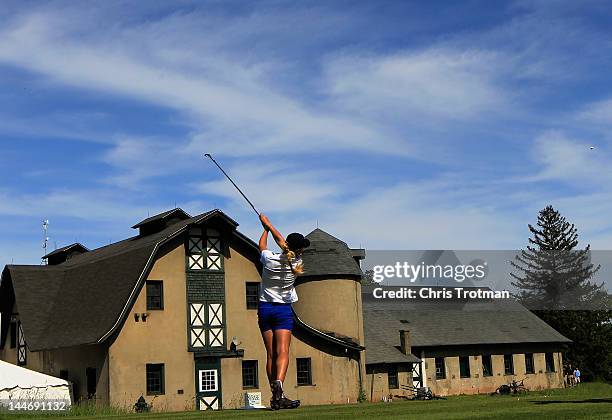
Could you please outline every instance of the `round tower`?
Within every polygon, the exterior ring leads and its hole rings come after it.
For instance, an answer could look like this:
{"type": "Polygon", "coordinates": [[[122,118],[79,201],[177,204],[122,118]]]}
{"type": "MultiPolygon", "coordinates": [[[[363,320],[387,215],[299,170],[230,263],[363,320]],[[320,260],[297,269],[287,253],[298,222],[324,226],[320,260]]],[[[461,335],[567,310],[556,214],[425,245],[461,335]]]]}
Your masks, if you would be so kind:
{"type": "Polygon", "coordinates": [[[306,236],[312,244],[303,253],[304,273],[296,279],[296,289],[299,300],[293,306],[296,313],[303,322],[314,328],[339,338],[349,338],[360,345],[364,345],[361,291],[361,280],[362,272],[359,265],[359,260],[363,258],[365,254],[363,250],[351,250],[346,243],[318,228],[306,236]]]}

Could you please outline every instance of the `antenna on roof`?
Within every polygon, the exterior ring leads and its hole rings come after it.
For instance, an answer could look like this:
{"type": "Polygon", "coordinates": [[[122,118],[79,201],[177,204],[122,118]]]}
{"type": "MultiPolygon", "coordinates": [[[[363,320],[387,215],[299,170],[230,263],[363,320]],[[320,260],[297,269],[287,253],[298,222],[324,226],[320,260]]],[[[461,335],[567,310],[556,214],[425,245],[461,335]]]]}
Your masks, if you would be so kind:
{"type": "Polygon", "coordinates": [[[44,234],[43,239],[43,246],[42,244],[43,252],[43,258],[41,258],[41,265],[46,265],[47,261],[44,257],[47,253],[48,242],[49,240],[48,234],[49,220],[45,219],[42,223],[43,230],[44,234]]]}
{"type": "Polygon", "coordinates": [[[319,228],[319,222],[317,218],[316,221],[316,227],[319,228]]]}

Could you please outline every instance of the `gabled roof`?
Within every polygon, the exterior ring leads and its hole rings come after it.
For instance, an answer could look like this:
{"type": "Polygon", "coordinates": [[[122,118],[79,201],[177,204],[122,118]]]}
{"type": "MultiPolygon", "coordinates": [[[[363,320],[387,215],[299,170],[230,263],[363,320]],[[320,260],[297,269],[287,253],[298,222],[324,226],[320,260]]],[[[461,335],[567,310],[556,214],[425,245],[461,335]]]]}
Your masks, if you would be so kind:
{"type": "Polygon", "coordinates": [[[298,278],[302,279],[310,277],[340,277],[360,279],[363,274],[351,251],[346,243],[324,231],[318,227],[306,236],[311,242],[310,247],[306,248],[302,257],[304,265],[304,273],[298,278]]]}
{"type": "MultiPolygon", "coordinates": [[[[235,229],[237,223],[220,211],[213,210],[172,225],[161,231],[147,236],[137,236],[75,256],[62,264],[54,266],[34,266],[10,265],[5,268],[0,288],[4,286],[5,276],[9,276],[12,283],[26,340],[31,351],[102,342],[112,334],[123,322],[155,258],[156,253],[161,245],[183,233],[187,227],[218,216],[235,229]]],[[[255,249],[257,245],[233,229],[234,238],[255,249]]]]}
{"type": "Polygon", "coordinates": [[[71,252],[77,251],[78,252],[89,252],[90,250],[86,247],[83,245],[79,243],[74,243],[57,249],[49,253],[48,253],[42,257],[44,259],[70,251],[71,252]]]}
{"type": "Polygon", "coordinates": [[[144,225],[159,221],[172,217],[176,217],[182,220],[187,220],[193,217],[180,208],[175,208],[147,218],[135,224],[132,228],[136,229],[144,225]]]}
{"type": "Polygon", "coordinates": [[[388,300],[374,299],[366,292],[363,297],[363,308],[367,351],[383,351],[376,348],[389,345],[384,342],[391,340],[395,343],[399,329],[410,330],[412,347],[438,347],[460,345],[477,345],[523,343],[566,343],[570,341],[523,306],[513,301],[494,299],[487,301],[466,300],[460,301],[406,301],[392,302],[388,300]]]}

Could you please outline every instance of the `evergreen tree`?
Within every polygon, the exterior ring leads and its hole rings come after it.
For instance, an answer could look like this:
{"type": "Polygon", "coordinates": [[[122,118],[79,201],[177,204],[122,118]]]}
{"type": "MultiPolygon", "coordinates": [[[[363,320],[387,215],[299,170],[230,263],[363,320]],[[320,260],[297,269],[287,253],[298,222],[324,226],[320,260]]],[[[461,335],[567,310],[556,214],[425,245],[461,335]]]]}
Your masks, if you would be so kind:
{"type": "Polygon", "coordinates": [[[374,273],[372,269],[365,271],[362,277],[361,282],[362,285],[365,286],[377,285],[377,284],[373,279],[374,273]]]}
{"type": "Polygon", "coordinates": [[[590,281],[600,268],[590,262],[589,245],[583,250],[576,249],[578,242],[578,230],[550,205],[539,212],[537,226],[528,225],[533,237],[529,239],[529,245],[515,259],[511,264],[518,272],[510,275],[516,280],[512,284],[520,290],[516,297],[543,320],[572,341],[565,354],[565,364],[580,368],[586,379],[612,380],[612,354],[609,350],[612,345],[612,311],[610,311],[610,295],[603,289],[603,284],[597,285],[590,281]]]}
{"type": "Polygon", "coordinates": [[[516,261],[511,262],[512,266],[518,270],[518,274],[510,273],[516,281],[511,284],[520,289],[519,296],[522,303],[533,309],[583,309],[585,304],[590,305],[599,304],[602,297],[603,285],[595,285],[589,282],[600,267],[595,267],[590,261],[590,245],[584,250],[576,250],[578,239],[577,229],[562,216],[552,206],[548,206],[539,212],[537,226],[528,225],[533,237],[529,239],[529,246],[516,257],[516,261]]]}

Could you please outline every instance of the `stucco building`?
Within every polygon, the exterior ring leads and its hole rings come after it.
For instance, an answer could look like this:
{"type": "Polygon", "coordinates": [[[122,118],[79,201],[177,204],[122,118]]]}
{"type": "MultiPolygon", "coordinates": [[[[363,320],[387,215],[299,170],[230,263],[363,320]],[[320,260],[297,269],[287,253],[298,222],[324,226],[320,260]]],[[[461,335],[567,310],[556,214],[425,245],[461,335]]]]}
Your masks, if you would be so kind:
{"type": "MultiPolygon", "coordinates": [[[[265,371],[266,354],[257,325],[257,306],[261,268],[257,244],[237,231],[238,224],[218,209],[192,217],[178,208],[146,219],[133,226],[138,235],[91,251],[78,243],[47,254],[48,266],[9,265],[4,268],[0,285],[0,308],[3,314],[0,359],[72,381],[75,399],[95,399],[98,403],[131,408],[141,395],[157,410],[180,410],[234,408],[243,406],[246,392],[260,391],[265,405],[271,397],[265,371]]],[[[306,271],[297,286],[302,301],[295,306],[297,324],[291,347],[289,372],[285,384],[288,394],[306,404],[357,402],[365,367],[359,260],[364,252],[350,250],[344,243],[318,229],[308,235],[312,245],[304,257],[306,271]],[[331,298],[340,295],[343,306],[334,305],[331,298]]]]}
{"type": "Polygon", "coordinates": [[[437,395],[446,395],[488,393],[495,391],[500,385],[509,383],[513,380],[524,380],[524,384],[529,390],[564,387],[562,353],[563,346],[570,341],[520,304],[510,301],[490,299],[474,300],[418,300],[407,302],[379,302],[366,292],[363,296],[364,318],[366,333],[366,354],[367,374],[366,392],[370,400],[375,401],[394,396],[409,395],[404,386],[427,386],[437,395]]]}

